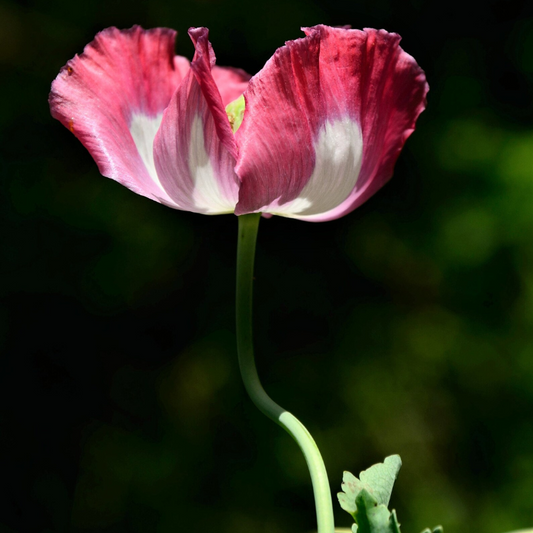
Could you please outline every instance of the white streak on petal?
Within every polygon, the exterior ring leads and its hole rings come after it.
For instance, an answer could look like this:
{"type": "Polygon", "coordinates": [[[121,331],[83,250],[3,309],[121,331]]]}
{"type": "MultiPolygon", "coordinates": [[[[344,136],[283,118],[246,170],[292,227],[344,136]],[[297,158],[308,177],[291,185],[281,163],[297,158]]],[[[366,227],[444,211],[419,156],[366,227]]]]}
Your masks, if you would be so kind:
{"type": "Polygon", "coordinates": [[[361,130],[359,124],[348,117],[339,120],[326,122],[319,131],[318,138],[315,144],[315,168],[309,180],[297,198],[283,205],[270,207],[267,212],[288,217],[295,216],[299,218],[323,213],[336,207],[343,202],[354,189],[361,169],[363,143],[361,130]]]}
{"type": "Polygon", "coordinates": [[[143,114],[135,113],[132,117],[129,129],[140,156],[148,171],[151,178],[161,187],[157,174],[154,162],[153,144],[157,132],[161,124],[163,113],[159,114],[155,117],[151,117],[143,114]]]}
{"type": "Polygon", "coordinates": [[[195,116],[191,128],[188,165],[190,173],[194,183],[194,189],[192,197],[195,205],[201,212],[217,214],[228,213],[234,212],[235,206],[235,201],[229,202],[221,192],[214,170],[205,147],[205,140],[202,120],[199,116],[195,116]]]}

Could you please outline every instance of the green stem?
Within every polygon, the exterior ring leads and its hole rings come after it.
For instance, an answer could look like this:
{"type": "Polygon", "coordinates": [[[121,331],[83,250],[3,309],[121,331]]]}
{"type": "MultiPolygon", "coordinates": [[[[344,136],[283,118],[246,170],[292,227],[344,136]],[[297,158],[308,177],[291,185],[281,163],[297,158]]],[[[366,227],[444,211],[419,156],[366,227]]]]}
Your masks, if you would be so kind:
{"type": "Polygon", "coordinates": [[[314,439],[300,421],[273,401],[263,389],[258,376],[254,358],[252,334],[252,308],[253,274],[257,231],[261,214],[239,215],[237,263],[236,312],[237,343],[239,362],[241,374],[246,390],[254,403],[260,411],[284,428],[296,441],[303,453],[310,472],[314,493],[317,517],[318,533],[334,533],[334,523],[331,494],[327,473],[323,460],[314,439]]]}

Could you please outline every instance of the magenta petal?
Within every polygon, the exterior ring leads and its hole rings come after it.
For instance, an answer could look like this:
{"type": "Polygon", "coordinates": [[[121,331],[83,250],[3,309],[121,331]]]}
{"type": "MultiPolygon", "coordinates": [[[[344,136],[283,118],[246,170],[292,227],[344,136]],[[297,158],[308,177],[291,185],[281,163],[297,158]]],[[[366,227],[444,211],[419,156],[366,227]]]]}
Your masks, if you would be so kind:
{"type": "Polygon", "coordinates": [[[238,195],[239,181],[234,171],[237,152],[237,148],[231,127],[218,89],[212,74],[215,58],[208,39],[208,30],[204,28],[190,29],[189,33],[197,49],[189,73],[174,95],[165,113],[154,143],[154,157],[158,175],[162,185],[173,200],[181,209],[208,214],[233,213],[238,195]]]}
{"type": "Polygon", "coordinates": [[[155,200],[175,206],[173,202],[159,184],[153,163],[152,144],[164,110],[182,79],[189,69],[188,60],[174,56],[175,31],[164,28],[148,30],[136,26],[128,30],[109,28],[99,33],[80,56],[75,56],[61,71],[53,83],[49,99],[52,115],[58,119],[78,137],[94,158],[102,174],[119,182],[137,193],[155,200]]]}
{"type": "Polygon", "coordinates": [[[310,37],[289,42],[278,50],[259,73],[252,78],[245,93],[245,111],[243,123],[235,136],[239,145],[239,156],[236,171],[242,182],[235,214],[239,215],[261,210],[268,211],[268,207],[274,204],[284,204],[296,198],[309,179],[315,165],[314,136],[323,113],[321,106],[318,63],[319,55],[319,39],[310,37]]]}
{"type": "Polygon", "coordinates": [[[327,220],[344,215],[365,201],[391,177],[394,164],[405,141],[413,130],[416,119],[425,106],[425,98],[428,88],[424,74],[413,59],[399,47],[399,35],[368,29],[363,31],[317,26],[306,31],[307,37],[289,43],[278,51],[261,72],[251,80],[246,95],[246,110],[243,124],[237,134],[240,150],[237,172],[243,182],[236,214],[261,210],[307,220],[327,220]],[[269,131],[268,124],[276,124],[269,131]]]}

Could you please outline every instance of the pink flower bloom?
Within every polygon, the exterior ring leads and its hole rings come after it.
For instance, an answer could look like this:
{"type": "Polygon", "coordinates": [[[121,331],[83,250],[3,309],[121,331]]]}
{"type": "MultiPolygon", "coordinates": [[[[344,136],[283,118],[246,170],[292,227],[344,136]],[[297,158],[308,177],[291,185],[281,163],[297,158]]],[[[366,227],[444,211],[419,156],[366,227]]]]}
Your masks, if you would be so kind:
{"type": "Polygon", "coordinates": [[[363,31],[319,26],[304,29],[306,36],[282,46],[254,78],[239,69],[217,67],[205,27],[188,31],[197,49],[192,62],[174,54],[175,31],[161,28],[146,31],[137,26],[123,32],[111,27],[98,34],[81,55],[70,60],[53,82],[50,97],[51,113],[78,137],[97,162],[100,172],[142,195],[177,209],[209,214],[263,212],[312,221],[331,220],[347,214],[369,198],[390,179],[396,159],[425,106],[428,87],[424,74],[413,58],[399,47],[399,35],[369,28],[363,31]],[[225,107],[244,93],[244,116],[229,118],[225,107]]]}

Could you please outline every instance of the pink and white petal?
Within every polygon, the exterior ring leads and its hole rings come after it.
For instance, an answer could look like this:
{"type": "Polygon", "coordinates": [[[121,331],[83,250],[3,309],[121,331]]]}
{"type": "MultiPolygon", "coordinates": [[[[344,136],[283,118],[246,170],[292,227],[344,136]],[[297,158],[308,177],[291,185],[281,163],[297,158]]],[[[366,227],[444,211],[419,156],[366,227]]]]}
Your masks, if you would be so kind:
{"type": "MultiPolygon", "coordinates": [[[[370,30],[362,31],[318,26],[307,30],[307,37],[291,43],[276,52],[286,56],[291,49],[300,52],[306,47],[317,56],[301,53],[285,66],[284,77],[290,77],[292,68],[296,79],[304,79],[306,83],[300,90],[313,102],[301,107],[301,130],[311,126],[310,145],[313,156],[313,168],[311,174],[305,169],[303,184],[299,191],[288,201],[282,197],[259,208],[248,200],[256,193],[258,180],[246,158],[255,154],[242,150],[237,169],[243,183],[242,192],[236,212],[241,213],[257,210],[313,221],[329,220],[343,215],[354,209],[380,188],[391,176],[395,161],[406,139],[413,130],[416,119],[425,106],[427,87],[423,73],[414,60],[399,47],[399,36],[382,31],[370,30]],[[300,65],[307,73],[305,79],[296,67],[300,65]],[[304,44],[297,48],[294,43],[304,44]]],[[[277,87],[280,73],[267,69],[269,63],[258,75],[263,78],[264,91],[277,87]]],[[[247,102],[244,125],[249,111],[248,99],[253,100],[257,96],[249,88],[245,94],[247,102]]],[[[289,160],[294,158],[298,148],[292,144],[289,160]]],[[[255,87],[255,76],[250,83],[250,88],[255,87]]],[[[253,130],[255,125],[248,123],[248,128],[253,130]]]]}
{"type": "Polygon", "coordinates": [[[52,115],[58,119],[77,136],[94,158],[102,174],[119,182],[139,194],[175,207],[175,204],[160,185],[153,161],[153,142],[161,121],[163,113],[176,89],[189,69],[188,60],[174,55],[175,31],[163,27],[145,31],[137,25],[128,30],[109,28],[99,33],[80,56],[75,56],[61,71],[53,83],[49,99],[52,115]]]}
{"type": "Polygon", "coordinates": [[[229,121],[221,97],[211,73],[216,60],[208,39],[208,30],[204,28],[188,30],[195,45],[196,50],[189,74],[174,95],[165,113],[154,143],[154,155],[157,172],[162,185],[174,202],[182,209],[205,214],[233,213],[238,196],[239,181],[234,171],[237,149],[229,121]]]}
{"type": "Polygon", "coordinates": [[[327,86],[332,96],[327,100],[339,107],[339,112],[358,117],[362,132],[363,154],[361,169],[355,186],[346,199],[328,211],[297,217],[311,221],[326,221],[341,217],[355,209],[371,197],[392,177],[394,166],[404,144],[415,128],[416,120],[426,106],[426,96],[429,89],[424,73],[413,58],[399,47],[400,37],[396,34],[374,29],[356,30],[345,30],[319,26],[306,31],[311,34],[319,32],[321,36],[321,73],[324,79],[335,81],[327,86]],[[350,49],[353,60],[357,60],[357,69],[350,72],[350,53],[339,57],[338,49],[350,49]],[[354,79],[359,82],[349,90],[355,93],[356,98],[348,99],[342,97],[344,88],[349,86],[354,79]],[[334,75],[330,65],[336,65],[334,75]]]}
{"type": "Polygon", "coordinates": [[[231,67],[220,67],[215,65],[212,70],[212,75],[220,94],[224,106],[240,97],[246,89],[251,76],[243,70],[231,67]]]}

